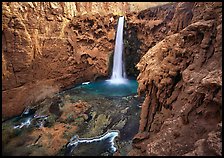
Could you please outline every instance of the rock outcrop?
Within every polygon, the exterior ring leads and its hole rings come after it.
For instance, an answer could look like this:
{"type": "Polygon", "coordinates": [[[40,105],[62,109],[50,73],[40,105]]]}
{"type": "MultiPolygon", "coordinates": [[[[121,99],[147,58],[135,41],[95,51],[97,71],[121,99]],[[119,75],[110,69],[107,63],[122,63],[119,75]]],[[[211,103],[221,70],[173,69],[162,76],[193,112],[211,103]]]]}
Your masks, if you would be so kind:
{"type": "MultiPolygon", "coordinates": [[[[169,23],[170,29],[166,37],[161,41],[155,44],[141,59],[137,66],[140,71],[138,78],[139,86],[138,93],[145,96],[145,100],[142,106],[140,125],[139,132],[133,140],[133,145],[134,149],[128,155],[162,155],[166,156],[171,155],[217,155],[221,156],[221,144],[222,146],[221,134],[222,118],[221,120],[222,98],[222,69],[221,71],[222,63],[222,6],[221,2],[197,3],[189,2],[187,3],[180,3],[176,4],[175,10],[171,10],[170,22],[169,23]]],[[[140,16],[146,18],[150,16],[153,11],[150,9],[140,16]]],[[[161,22],[155,21],[156,24],[161,22]]]]}
{"type": "Polygon", "coordinates": [[[10,117],[20,114],[25,107],[32,103],[51,95],[56,92],[71,85],[78,83],[96,79],[99,76],[106,76],[108,72],[109,57],[113,50],[114,37],[115,33],[116,16],[110,15],[103,17],[98,15],[73,17],[73,12],[70,3],[59,3],[63,6],[59,6],[53,3],[19,3],[3,3],[2,47],[2,63],[3,67],[2,78],[3,104],[3,117],[10,117]],[[50,91],[46,89],[45,87],[50,87],[50,91]]]}
{"type": "Polygon", "coordinates": [[[129,74],[133,74],[137,77],[139,73],[139,72],[135,66],[147,51],[157,43],[165,38],[171,29],[169,25],[174,15],[176,3],[172,4],[167,4],[160,7],[155,7],[141,11],[140,13],[131,13],[127,14],[127,21],[125,34],[124,39],[125,49],[126,65],[127,73],[129,74]]]}
{"type": "Polygon", "coordinates": [[[171,3],[160,6],[154,7],[141,11],[138,13],[131,13],[127,14],[127,25],[125,35],[125,44],[126,62],[128,66],[126,67],[128,74],[133,74],[137,77],[139,72],[135,66],[147,51],[161,41],[167,36],[178,32],[190,24],[192,17],[192,8],[194,3],[171,3]]]}

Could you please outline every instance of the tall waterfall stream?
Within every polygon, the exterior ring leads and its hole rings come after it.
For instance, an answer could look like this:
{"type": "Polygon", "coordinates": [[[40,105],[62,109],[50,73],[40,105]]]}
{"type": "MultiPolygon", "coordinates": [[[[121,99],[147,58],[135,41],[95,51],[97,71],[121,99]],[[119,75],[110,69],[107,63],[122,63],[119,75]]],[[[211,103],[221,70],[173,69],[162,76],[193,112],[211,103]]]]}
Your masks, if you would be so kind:
{"type": "Polygon", "coordinates": [[[120,17],[117,30],[113,66],[113,70],[111,78],[107,80],[101,80],[94,82],[86,82],[69,89],[56,94],[51,98],[47,98],[34,106],[26,108],[22,114],[4,122],[2,128],[3,134],[3,155],[11,155],[30,156],[34,155],[81,156],[85,156],[114,155],[116,151],[121,155],[126,155],[131,148],[131,141],[133,137],[138,131],[140,110],[139,106],[144,99],[137,96],[137,91],[138,83],[133,79],[127,78],[122,57],[123,49],[123,31],[124,17],[120,17]]]}

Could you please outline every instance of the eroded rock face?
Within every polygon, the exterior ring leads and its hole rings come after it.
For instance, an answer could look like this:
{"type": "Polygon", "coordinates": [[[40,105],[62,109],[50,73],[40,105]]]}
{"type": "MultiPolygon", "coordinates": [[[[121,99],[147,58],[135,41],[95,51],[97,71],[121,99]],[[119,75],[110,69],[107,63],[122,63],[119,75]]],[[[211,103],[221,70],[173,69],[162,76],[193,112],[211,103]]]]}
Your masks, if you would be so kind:
{"type": "MultiPolygon", "coordinates": [[[[3,117],[10,117],[23,112],[20,110],[27,106],[26,100],[31,100],[31,102],[36,102],[28,94],[33,93],[31,89],[37,93],[41,93],[41,88],[35,88],[40,82],[47,86],[53,86],[54,92],[58,91],[73,84],[84,82],[90,80],[94,80],[98,77],[108,75],[109,59],[114,48],[114,41],[118,16],[126,14],[131,11],[137,11],[143,9],[139,3],[117,2],[112,2],[106,3],[100,2],[27,2],[23,3],[19,2],[3,2],[2,14],[2,72],[3,108],[3,117]],[[25,100],[18,96],[20,92],[24,96],[25,100]],[[21,88],[26,90],[21,92],[21,88]]],[[[158,5],[153,3],[146,3],[148,7],[158,5]]],[[[159,6],[164,3],[158,3],[159,6]]]]}
{"type": "Polygon", "coordinates": [[[98,15],[88,16],[74,17],[74,12],[70,3],[40,3],[20,3],[3,3],[3,11],[2,42],[2,59],[3,71],[2,75],[3,105],[3,117],[10,117],[20,114],[24,108],[30,104],[30,102],[35,102],[73,84],[95,79],[100,76],[106,76],[108,72],[109,57],[112,52],[114,47],[115,26],[117,16],[110,15],[103,17],[98,15]],[[41,93],[45,90],[39,86],[51,87],[50,93],[41,93]],[[43,97],[38,97],[39,93],[43,97]]]}
{"type": "Polygon", "coordinates": [[[222,24],[221,3],[178,3],[175,9],[171,28],[168,36],[151,48],[141,59],[137,66],[140,71],[138,78],[139,86],[138,91],[139,95],[145,95],[145,100],[142,106],[140,125],[139,132],[133,140],[133,149],[129,155],[185,155],[217,155],[221,156],[221,130],[220,125],[222,124],[221,117],[221,104],[222,96],[221,92],[222,84],[222,73],[221,69],[222,61],[222,44],[221,40],[222,36],[222,24]]]}
{"type": "Polygon", "coordinates": [[[137,77],[139,73],[135,66],[147,51],[154,46],[159,42],[165,38],[168,34],[173,34],[173,32],[171,32],[173,24],[173,19],[176,14],[175,9],[177,4],[175,3],[173,4],[167,4],[157,7],[150,8],[142,11],[138,13],[131,13],[127,14],[127,19],[125,36],[124,37],[126,64],[127,73],[129,74],[133,74],[137,77]]]}
{"type": "MultiPolygon", "coordinates": [[[[127,14],[131,11],[136,11],[152,6],[160,5],[164,3],[148,3],[142,7],[140,3],[118,2],[111,2],[107,3],[97,2],[27,2],[23,3],[17,2],[4,2],[2,8],[3,12],[2,39],[2,43],[3,47],[2,52],[2,72],[3,107],[3,117],[11,117],[22,112],[21,110],[28,105],[25,100],[18,96],[20,89],[26,89],[25,93],[21,92],[23,96],[32,102],[35,102],[28,94],[33,92],[29,90],[32,86],[37,93],[42,93],[39,88],[35,89],[40,82],[47,86],[53,86],[54,92],[58,91],[73,84],[84,82],[90,80],[94,80],[98,77],[108,75],[109,60],[114,48],[114,41],[118,16],[127,14]],[[20,98],[19,105],[15,102],[20,98]]],[[[134,65],[141,59],[137,58],[133,65],[134,65]]]]}

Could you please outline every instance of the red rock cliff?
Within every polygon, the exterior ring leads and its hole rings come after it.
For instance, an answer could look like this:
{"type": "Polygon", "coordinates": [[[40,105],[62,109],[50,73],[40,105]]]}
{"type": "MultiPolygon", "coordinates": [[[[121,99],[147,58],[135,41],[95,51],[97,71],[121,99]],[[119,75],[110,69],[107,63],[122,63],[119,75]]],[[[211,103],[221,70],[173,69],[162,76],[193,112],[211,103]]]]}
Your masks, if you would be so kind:
{"type": "MultiPolygon", "coordinates": [[[[138,78],[139,86],[138,93],[145,96],[145,100],[142,105],[139,132],[133,140],[133,145],[134,149],[128,155],[145,155],[149,156],[156,155],[162,155],[166,156],[171,155],[222,155],[221,150],[222,143],[221,136],[222,118],[221,120],[222,98],[222,73],[221,69],[222,65],[222,4],[217,2],[199,3],[191,3],[179,3],[174,7],[173,14],[169,20],[170,30],[162,41],[155,43],[141,59],[137,66],[140,71],[138,78]]],[[[150,9],[138,15],[143,18],[153,21],[152,16],[153,10],[150,9]]],[[[163,23],[163,21],[158,21],[158,23],[163,23]]]]}
{"type": "Polygon", "coordinates": [[[2,67],[3,117],[9,117],[17,115],[22,112],[25,106],[31,105],[39,100],[51,95],[60,90],[71,85],[89,80],[93,80],[100,76],[104,76],[108,75],[109,57],[113,51],[115,34],[115,27],[119,15],[124,15],[129,12],[143,9],[147,7],[158,5],[150,2],[143,6],[139,3],[117,2],[35,2],[3,2],[2,5],[2,67]]]}

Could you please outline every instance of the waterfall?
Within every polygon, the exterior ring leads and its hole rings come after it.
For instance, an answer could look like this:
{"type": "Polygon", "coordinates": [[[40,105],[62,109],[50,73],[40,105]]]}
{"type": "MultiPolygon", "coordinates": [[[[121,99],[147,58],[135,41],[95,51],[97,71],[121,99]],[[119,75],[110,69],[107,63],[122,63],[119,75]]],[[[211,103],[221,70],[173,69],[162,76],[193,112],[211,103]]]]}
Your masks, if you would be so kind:
{"type": "Polygon", "coordinates": [[[109,81],[116,84],[125,83],[127,79],[126,78],[125,68],[122,57],[123,51],[123,30],[124,20],[124,16],[120,17],[119,17],[117,29],[115,45],[114,55],[113,64],[112,75],[109,81]]]}

